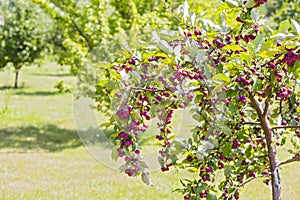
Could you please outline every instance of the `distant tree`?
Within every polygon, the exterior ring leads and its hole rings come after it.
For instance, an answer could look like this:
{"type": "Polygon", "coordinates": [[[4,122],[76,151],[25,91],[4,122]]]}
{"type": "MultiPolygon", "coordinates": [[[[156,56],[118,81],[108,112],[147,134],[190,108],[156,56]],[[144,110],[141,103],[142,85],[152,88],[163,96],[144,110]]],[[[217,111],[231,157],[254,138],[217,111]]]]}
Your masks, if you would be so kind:
{"type": "Polygon", "coordinates": [[[30,64],[40,57],[42,52],[46,45],[43,41],[45,29],[43,27],[42,23],[45,23],[45,21],[42,22],[41,11],[38,7],[33,4],[26,1],[17,1],[12,0],[8,1],[2,1],[0,4],[4,19],[2,25],[0,25],[0,68],[4,68],[8,63],[12,63],[12,64],[15,69],[15,79],[14,88],[18,88],[18,82],[19,72],[22,66],[30,64]]]}
{"type": "Polygon", "coordinates": [[[94,0],[90,1],[82,0],[30,0],[30,1],[39,5],[56,22],[58,28],[63,26],[63,36],[61,41],[63,51],[56,52],[59,57],[59,64],[71,65],[71,70],[73,74],[78,74],[79,70],[85,67],[84,61],[88,54],[96,49],[108,40],[109,41],[113,39],[117,34],[129,31],[138,31],[146,27],[165,29],[175,24],[176,20],[171,13],[165,12],[164,1],[158,0],[149,1],[143,0],[94,0]]]}

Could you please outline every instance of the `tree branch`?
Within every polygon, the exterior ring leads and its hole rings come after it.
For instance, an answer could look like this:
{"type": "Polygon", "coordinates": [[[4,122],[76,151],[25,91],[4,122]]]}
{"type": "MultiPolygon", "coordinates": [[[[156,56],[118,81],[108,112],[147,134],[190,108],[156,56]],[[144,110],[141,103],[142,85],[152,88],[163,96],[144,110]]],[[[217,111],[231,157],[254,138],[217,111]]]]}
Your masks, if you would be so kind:
{"type": "Polygon", "coordinates": [[[292,105],[294,104],[291,103],[291,99],[289,98],[288,97],[288,102],[290,107],[289,111],[285,114],[288,115],[290,115],[292,112],[296,107],[292,105]]]}
{"type": "Polygon", "coordinates": [[[294,162],[299,162],[300,160],[300,156],[296,156],[292,158],[281,162],[280,161],[279,166],[280,166],[294,162]]]}
{"type": "Polygon", "coordinates": [[[279,54],[269,61],[265,63],[262,65],[261,66],[261,67],[265,67],[267,65],[276,60],[281,56],[284,54],[282,53],[280,54],[279,54]]]}
{"type": "Polygon", "coordinates": [[[83,38],[84,38],[88,45],[89,49],[90,52],[93,48],[93,46],[90,40],[83,32],[79,27],[75,21],[71,18],[72,19],[70,19],[75,28],[83,38]]]}
{"type": "Polygon", "coordinates": [[[246,122],[242,123],[242,125],[261,125],[261,123],[259,122],[246,122]]]}
{"type": "Polygon", "coordinates": [[[284,116],[283,118],[282,107],[282,99],[280,99],[280,105],[279,109],[280,115],[283,120],[284,116]]]}
{"type": "Polygon", "coordinates": [[[147,91],[152,92],[164,92],[168,90],[162,89],[152,89],[142,88],[136,87],[132,87],[132,89],[137,90],[147,91]]]}
{"type": "Polygon", "coordinates": [[[279,163],[277,155],[276,148],[273,144],[273,135],[272,133],[270,124],[266,115],[268,107],[267,103],[266,106],[262,112],[262,110],[251,92],[249,92],[249,95],[251,102],[257,113],[261,122],[261,126],[264,132],[265,137],[266,139],[268,154],[271,174],[272,190],[272,195],[274,200],[277,199],[281,199],[281,195],[280,176],[280,172],[278,167],[278,163],[279,163]]]}
{"type": "Polygon", "coordinates": [[[202,91],[204,89],[200,88],[197,88],[189,90],[189,92],[193,92],[202,91]]]}
{"type": "Polygon", "coordinates": [[[300,130],[300,126],[294,125],[288,125],[286,126],[277,126],[271,127],[271,130],[280,129],[286,129],[290,128],[291,129],[295,129],[299,128],[300,130]]]}
{"type": "Polygon", "coordinates": [[[270,104],[269,102],[265,102],[265,106],[264,111],[262,117],[266,117],[267,115],[267,114],[270,104]]]}
{"type": "Polygon", "coordinates": [[[266,176],[270,175],[268,174],[264,175],[259,175],[255,177],[253,177],[249,179],[237,187],[239,187],[239,188],[244,186],[250,182],[258,178],[261,178],[265,176],[266,176]]]}
{"type": "Polygon", "coordinates": [[[255,99],[252,93],[250,92],[249,91],[249,96],[251,103],[257,112],[259,116],[260,119],[263,115],[263,113],[258,103],[255,99]]]}
{"type": "Polygon", "coordinates": [[[242,187],[243,187],[250,182],[258,178],[262,178],[262,177],[270,175],[271,174],[265,174],[267,175],[262,174],[264,175],[259,175],[255,177],[253,177],[247,180],[238,186],[236,188],[232,194],[228,196],[226,200],[227,200],[231,199],[236,192],[242,187]]]}

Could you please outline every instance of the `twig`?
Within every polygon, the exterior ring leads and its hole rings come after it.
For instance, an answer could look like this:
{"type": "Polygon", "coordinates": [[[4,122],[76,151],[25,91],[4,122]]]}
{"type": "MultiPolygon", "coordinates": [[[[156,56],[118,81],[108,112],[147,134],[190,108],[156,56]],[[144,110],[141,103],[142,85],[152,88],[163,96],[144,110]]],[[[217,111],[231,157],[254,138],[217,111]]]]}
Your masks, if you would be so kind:
{"type": "Polygon", "coordinates": [[[280,105],[279,110],[281,118],[283,119],[282,106],[282,99],[280,99],[280,105]]]}
{"type": "Polygon", "coordinates": [[[265,177],[263,176],[267,176],[270,174],[265,174],[267,175],[259,175],[255,177],[253,177],[249,179],[237,187],[239,187],[239,188],[244,186],[248,183],[258,178],[265,177]]]}
{"type": "Polygon", "coordinates": [[[217,48],[213,48],[208,54],[209,55],[211,55],[216,49],[217,48]]]}
{"type": "Polygon", "coordinates": [[[202,91],[204,89],[200,88],[197,88],[189,90],[189,92],[193,92],[202,91]]]}
{"type": "Polygon", "coordinates": [[[242,125],[261,125],[261,123],[259,122],[246,122],[242,123],[242,125]]]}
{"type": "Polygon", "coordinates": [[[259,175],[255,177],[249,179],[244,182],[238,186],[236,188],[232,194],[227,197],[227,200],[231,199],[233,194],[234,194],[242,187],[243,187],[248,183],[258,178],[260,178],[264,176],[268,176],[270,174],[265,174],[267,175],[259,175]]]}
{"type": "Polygon", "coordinates": [[[295,106],[293,106],[292,102],[291,104],[291,100],[289,97],[288,100],[290,108],[289,110],[286,114],[286,115],[290,115],[295,108],[295,106]]]}
{"type": "Polygon", "coordinates": [[[299,128],[300,130],[300,126],[296,125],[288,125],[286,126],[277,126],[271,127],[271,130],[280,129],[286,129],[290,128],[291,129],[295,129],[299,128]]]}
{"type": "Polygon", "coordinates": [[[265,63],[262,65],[260,66],[263,67],[278,59],[279,57],[283,55],[283,53],[279,54],[269,61],[265,63]]]}
{"type": "Polygon", "coordinates": [[[172,13],[173,17],[180,22],[182,22],[181,18],[180,20],[179,17],[177,17],[173,10],[169,8],[168,3],[167,5],[167,1],[162,1],[164,5],[165,4],[167,10],[172,13]]]}
{"type": "Polygon", "coordinates": [[[93,48],[93,45],[89,38],[87,37],[79,27],[75,21],[71,18],[70,19],[75,28],[82,37],[84,38],[88,45],[90,52],[93,48]]]}
{"type": "Polygon", "coordinates": [[[297,157],[294,157],[285,161],[280,162],[279,165],[280,166],[290,163],[299,161],[298,162],[300,161],[300,156],[295,156],[297,157]]]}
{"type": "Polygon", "coordinates": [[[132,88],[130,88],[128,92],[128,94],[127,98],[125,102],[123,102],[123,105],[126,104],[124,105],[128,104],[131,94],[132,88]]]}
{"type": "Polygon", "coordinates": [[[168,90],[160,89],[151,89],[143,88],[133,87],[130,89],[139,90],[153,92],[164,92],[168,90]]]}

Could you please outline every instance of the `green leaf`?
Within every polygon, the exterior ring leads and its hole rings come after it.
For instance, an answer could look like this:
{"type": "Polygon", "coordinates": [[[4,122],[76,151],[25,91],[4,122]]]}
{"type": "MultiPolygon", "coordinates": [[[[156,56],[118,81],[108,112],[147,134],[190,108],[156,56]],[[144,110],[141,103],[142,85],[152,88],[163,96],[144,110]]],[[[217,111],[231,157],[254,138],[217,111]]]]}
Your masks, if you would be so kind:
{"type": "Polygon", "coordinates": [[[212,31],[211,28],[218,30],[219,30],[221,29],[219,25],[215,24],[213,21],[206,19],[200,19],[200,20],[205,28],[207,30],[212,31]]]}
{"type": "Polygon", "coordinates": [[[229,83],[231,80],[231,79],[224,74],[217,74],[211,78],[213,79],[211,80],[216,81],[220,81],[229,83]]]}
{"type": "Polygon", "coordinates": [[[187,20],[187,19],[189,12],[189,6],[187,1],[185,0],[182,8],[183,10],[183,17],[185,23],[187,20]]]}
{"type": "Polygon", "coordinates": [[[128,168],[127,164],[124,164],[120,166],[119,169],[121,172],[125,171],[127,168],[128,170],[128,168]]]}
{"type": "Polygon", "coordinates": [[[201,160],[202,161],[203,161],[205,156],[203,152],[199,152],[199,150],[196,154],[197,159],[201,160]]]}
{"type": "Polygon", "coordinates": [[[285,43],[286,48],[293,49],[299,46],[300,46],[300,43],[295,41],[287,41],[289,42],[285,43]]]}
{"type": "Polygon", "coordinates": [[[195,115],[192,115],[192,118],[196,120],[198,122],[202,121],[204,119],[200,116],[202,115],[197,114],[193,114],[195,115]]]}
{"type": "Polygon", "coordinates": [[[294,65],[294,69],[293,72],[296,79],[299,77],[300,69],[300,62],[297,60],[294,65]]]}
{"type": "Polygon", "coordinates": [[[179,25],[178,30],[181,36],[185,36],[183,29],[182,29],[179,25]]]}
{"type": "Polygon", "coordinates": [[[193,13],[190,15],[191,25],[194,26],[195,25],[196,15],[197,14],[193,13]]]}
{"type": "Polygon", "coordinates": [[[185,187],[187,185],[182,181],[184,180],[180,179],[180,183],[185,187]]]}
{"type": "Polygon", "coordinates": [[[202,186],[197,187],[195,191],[196,194],[200,194],[205,188],[205,185],[200,185],[202,186]]]}
{"type": "Polygon", "coordinates": [[[110,122],[107,122],[100,124],[99,128],[100,127],[104,127],[109,128],[107,127],[114,125],[110,122]]]}
{"type": "Polygon", "coordinates": [[[271,38],[280,39],[286,40],[287,39],[295,37],[295,35],[290,33],[289,34],[279,33],[278,34],[271,36],[271,38]]]}
{"type": "Polygon", "coordinates": [[[254,7],[257,3],[256,4],[255,0],[248,0],[245,6],[248,8],[250,8],[254,7]]]}
{"type": "Polygon", "coordinates": [[[98,86],[105,86],[108,82],[108,80],[103,80],[98,82],[98,86]]]}
{"type": "Polygon", "coordinates": [[[255,47],[255,51],[258,52],[261,48],[264,41],[264,36],[261,34],[257,36],[254,41],[255,47]]]}
{"type": "Polygon", "coordinates": [[[251,55],[248,54],[250,53],[243,52],[239,54],[241,59],[245,62],[247,62],[249,64],[251,60],[251,55]]]}
{"type": "Polygon", "coordinates": [[[105,85],[105,86],[107,89],[111,89],[112,90],[116,88],[116,82],[114,81],[108,81],[105,85]]]}
{"type": "Polygon", "coordinates": [[[252,88],[253,92],[257,92],[258,90],[258,78],[257,77],[253,77],[254,82],[253,86],[253,90],[252,88]]]}
{"type": "Polygon", "coordinates": [[[267,51],[273,46],[274,42],[271,40],[266,40],[262,45],[261,49],[262,53],[263,51],[267,51]]]}
{"type": "Polygon", "coordinates": [[[252,158],[254,157],[254,150],[252,146],[250,146],[252,145],[248,146],[246,150],[246,154],[247,158],[251,159],[252,158]]]}
{"type": "Polygon", "coordinates": [[[209,68],[205,65],[204,68],[204,74],[207,79],[210,79],[211,77],[211,73],[209,68]]]}
{"type": "Polygon", "coordinates": [[[227,46],[226,45],[224,49],[230,49],[233,51],[242,50],[244,49],[240,46],[236,44],[232,44],[234,45],[227,46]],[[227,48],[227,47],[228,47],[229,48],[227,48]]]}
{"type": "Polygon", "coordinates": [[[208,194],[207,199],[208,200],[217,200],[217,199],[216,195],[212,194],[208,194]]]}
{"type": "Polygon", "coordinates": [[[204,141],[202,142],[202,146],[203,146],[205,150],[210,150],[214,148],[214,144],[208,141],[204,141]]]}
{"type": "Polygon", "coordinates": [[[237,94],[237,90],[232,89],[228,89],[226,92],[226,96],[229,97],[235,97],[237,94]]]}
{"type": "Polygon", "coordinates": [[[231,129],[227,126],[220,126],[220,129],[227,135],[231,134],[231,129]]]}
{"type": "Polygon", "coordinates": [[[222,154],[226,157],[230,155],[232,149],[232,145],[229,141],[224,148],[223,151],[223,153],[222,154]]]}
{"type": "Polygon", "coordinates": [[[140,167],[145,168],[149,168],[148,164],[144,161],[140,161],[139,163],[140,167]]]}
{"type": "Polygon", "coordinates": [[[225,0],[225,2],[226,2],[228,6],[232,8],[233,7],[238,7],[239,6],[237,1],[233,0],[225,0]]]}
{"type": "Polygon", "coordinates": [[[117,148],[115,148],[112,150],[111,157],[112,159],[116,161],[117,161],[117,160],[119,156],[117,150],[117,148]]]}
{"type": "Polygon", "coordinates": [[[132,118],[136,120],[141,120],[142,119],[138,110],[136,109],[134,109],[134,110],[130,112],[132,118]]]}
{"type": "Polygon", "coordinates": [[[274,56],[277,52],[278,51],[274,51],[270,50],[268,51],[264,51],[259,54],[259,57],[264,58],[266,58],[274,56]]]}
{"type": "Polygon", "coordinates": [[[160,38],[155,30],[154,32],[153,30],[152,35],[152,40],[153,42],[157,42],[157,44],[160,40],[160,38]]]}
{"type": "Polygon", "coordinates": [[[286,33],[288,30],[290,26],[290,23],[288,19],[283,21],[282,21],[279,26],[278,32],[281,33],[286,33]]]}
{"type": "Polygon", "coordinates": [[[224,174],[226,177],[230,176],[231,172],[231,166],[228,165],[225,167],[224,174]]]}
{"type": "Polygon", "coordinates": [[[202,50],[202,51],[197,50],[195,59],[198,64],[199,64],[204,60],[206,53],[207,52],[202,50]]]}
{"type": "Polygon", "coordinates": [[[141,176],[141,178],[144,183],[149,186],[152,186],[152,182],[149,176],[149,173],[147,172],[143,172],[141,176]]]}
{"type": "Polygon", "coordinates": [[[163,40],[160,40],[159,44],[160,48],[161,48],[168,53],[172,53],[173,49],[172,48],[167,41],[163,40]]]}
{"type": "Polygon", "coordinates": [[[296,21],[292,19],[290,19],[291,23],[291,27],[293,31],[297,33],[299,36],[300,34],[300,26],[297,21],[296,21]]]}
{"type": "Polygon", "coordinates": [[[180,56],[181,54],[181,45],[177,45],[174,49],[174,51],[175,55],[180,56]]]}

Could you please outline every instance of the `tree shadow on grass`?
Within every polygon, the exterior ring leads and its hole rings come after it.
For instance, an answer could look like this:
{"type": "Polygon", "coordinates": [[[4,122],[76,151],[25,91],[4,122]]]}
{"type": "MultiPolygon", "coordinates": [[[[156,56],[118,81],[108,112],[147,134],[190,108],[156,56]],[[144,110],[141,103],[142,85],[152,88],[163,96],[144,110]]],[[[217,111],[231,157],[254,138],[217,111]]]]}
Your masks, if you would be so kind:
{"type": "Polygon", "coordinates": [[[42,76],[57,77],[70,77],[75,76],[73,74],[69,73],[59,73],[55,74],[47,73],[33,73],[30,75],[38,76],[42,76]]]}
{"type": "Polygon", "coordinates": [[[17,95],[32,96],[47,96],[60,94],[62,94],[57,91],[41,91],[29,92],[22,91],[14,93],[17,95]]]}
{"type": "Polygon", "coordinates": [[[16,90],[28,88],[29,87],[24,86],[20,86],[17,88],[13,88],[15,87],[8,85],[4,85],[6,86],[0,86],[0,91],[7,90],[16,90]]]}
{"type": "Polygon", "coordinates": [[[37,126],[17,127],[0,129],[0,149],[9,149],[26,151],[29,150],[36,150],[40,149],[51,152],[56,151],[60,151],[66,149],[79,147],[87,142],[95,144],[100,145],[105,148],[111,148],[112,144],[108,138],[113,133],[110,131],[101,132],[99,129],[93,128],[84,131],[80,131],[80,138],[77,131],[77,130],[64,129],[52,124],[48,124],[43,126],[37,126]]]}
{"type": "Polygon", "coordinates": [[[62,94],[61,92],[57,91],[43,91],[43,90],[31,92],[24,91],[22,90],[29,88],[24,86],[16,88],[9,86],[0,86],[0,91],[3,91],[8,90],[12,92],[13,94],[27,96],[48,96],[53,95],[62,94]]]}
{"type": "Polygon", "coordinates": [[[82,145],[82,143],[76,131],[74,130],[63,129],[51,124],[48,124],[43,126],[33,126],[10,128],[4,129],[0,129],[0,149],[20,149],[25,150],[42,149],[48,151],[60,151],[64,149],[70,148],[74,148],[78,147],[82,145]]]}

